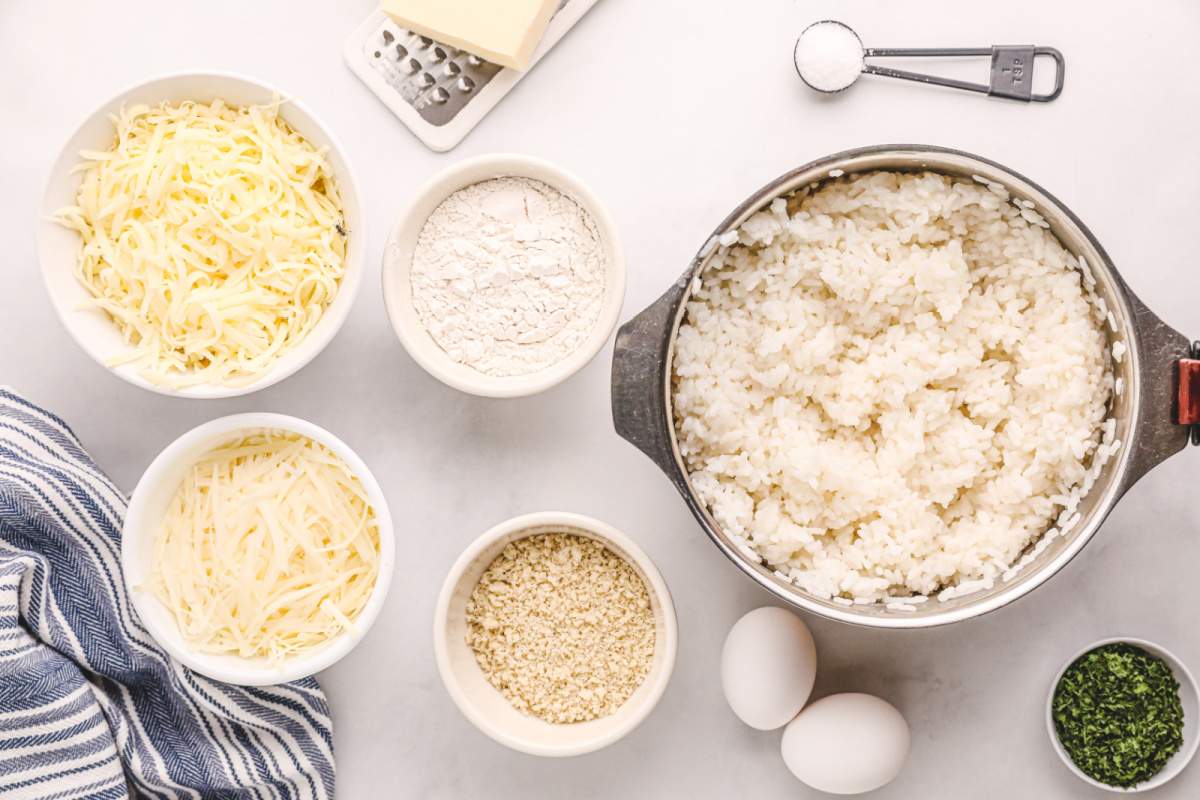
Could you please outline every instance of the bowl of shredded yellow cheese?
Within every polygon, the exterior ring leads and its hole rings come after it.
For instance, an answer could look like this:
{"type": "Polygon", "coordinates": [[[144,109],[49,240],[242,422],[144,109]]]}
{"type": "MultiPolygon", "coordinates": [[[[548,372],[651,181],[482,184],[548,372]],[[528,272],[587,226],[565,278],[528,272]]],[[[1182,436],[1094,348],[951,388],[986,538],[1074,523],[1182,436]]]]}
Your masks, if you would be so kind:
{"type": "Polygon", "coordinates": [[[365,231],[352,169],[329,131],[299,101],[260,81],[226,74],[185,74],[156,79],[125,90],[93,112],[68,140],[51,172],[43,198],[38,233],[40,266],[54,306],[70,334],[91,357],[129,382],[164,394],[200,398],[230,397],[265,388],[303,367],[331,340],[349,313],[361,279],[365,231]]]}
{"type": "Polygon", "coordinates": [[[131,600],[148,632],[178,661],[216,680],[245,685],[275,684],[311,675],[333,664],[359,642],[376,617],[386,596],[395,557],[391,519],[382,491],[363,462],[343,442],[316,425],[285,415],[256,413],[224,417],[197,427],[171,444],[150,465],[131,498],[122,533],[122,566],[131,600]]]}

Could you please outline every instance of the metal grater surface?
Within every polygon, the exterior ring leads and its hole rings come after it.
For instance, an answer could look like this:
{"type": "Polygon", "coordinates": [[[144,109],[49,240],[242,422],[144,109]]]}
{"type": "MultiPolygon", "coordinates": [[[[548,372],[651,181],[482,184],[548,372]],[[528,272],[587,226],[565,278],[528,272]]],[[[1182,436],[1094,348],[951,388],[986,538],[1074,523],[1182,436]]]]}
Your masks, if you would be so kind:
{"type": "MultiPolygon", "coordinates": [[[[363,54],[371,65],[425,121],[435,126],[447,125],[504,67],[405,29],[386,16],[377,30],[364,41],[363,54]]],[[[559,11],[572,0],[561,0],[559,11]]]]}

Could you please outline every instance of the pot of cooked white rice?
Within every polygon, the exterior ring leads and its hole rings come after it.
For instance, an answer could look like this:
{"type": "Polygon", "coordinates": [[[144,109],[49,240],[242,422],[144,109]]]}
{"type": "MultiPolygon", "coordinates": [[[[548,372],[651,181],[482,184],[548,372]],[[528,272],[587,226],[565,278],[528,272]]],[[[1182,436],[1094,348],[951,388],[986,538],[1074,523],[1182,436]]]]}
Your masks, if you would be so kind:
{"type": "Polygon", "coordinates": [[[1191,358],[1189,339],[1165,325],[1129,290],[1095,238],[1073,214],[1038,185],[998,164],[963,152],[927,146],[887,145],[839,153],[780,176],[737,208],[703,245],[686,272],[661,298],[619,330],[612,368],[613,417],[618,433],[648,455],[671,479],[712,541],[746,574],[788,603],[835,620],[880,627],[927,627],[978,616],[1016,599],[1051,577],[1087,543],[1124,492],[1153,466],[1187,446],[1189,426],[1179,423],[1180,364],[1191,358]]]}

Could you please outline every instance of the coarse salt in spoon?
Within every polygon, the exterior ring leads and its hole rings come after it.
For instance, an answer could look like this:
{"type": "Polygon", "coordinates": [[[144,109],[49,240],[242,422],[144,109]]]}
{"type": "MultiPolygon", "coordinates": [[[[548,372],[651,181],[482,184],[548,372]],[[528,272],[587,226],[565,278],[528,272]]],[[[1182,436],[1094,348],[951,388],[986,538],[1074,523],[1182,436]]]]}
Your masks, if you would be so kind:
{"type": "Polygon", "coordinates": [[[826,20],[811,24],[803,30],[797,41],[794,54],[796,69],[803,82],[817,91],[831,93],[842,91],[854,83],[865,69],[865,52],[861,40],[853,30],[841,22],[826,20]]]}

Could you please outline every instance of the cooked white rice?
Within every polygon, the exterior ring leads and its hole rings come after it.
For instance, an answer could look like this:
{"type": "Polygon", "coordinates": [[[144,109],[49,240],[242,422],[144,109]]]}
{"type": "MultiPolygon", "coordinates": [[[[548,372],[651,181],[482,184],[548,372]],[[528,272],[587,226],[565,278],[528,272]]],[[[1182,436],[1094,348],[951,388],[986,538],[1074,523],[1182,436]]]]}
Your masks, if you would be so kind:
{"type": "Polygon", "coordinates": [[[1104,418],[1113,383],[1104,331],[1107,313],[1081,279],[1080,264],[1047,229],[1042,215],[1009,199],[1004,187],[939,175],[877,172],[828,182],[814,192],[776,201],[740,226],[738,243],[721,249],[698,281],[678,335],[674,360],[674,408],[679,441],[695,489],[722,528],[799,586],[822,597],[907,604],[909,596],[942,593],[943,599],[986,588],[1010,572],[1025,549],[1057,520],[1069,516],[1116,445],[1104,418]]]}

